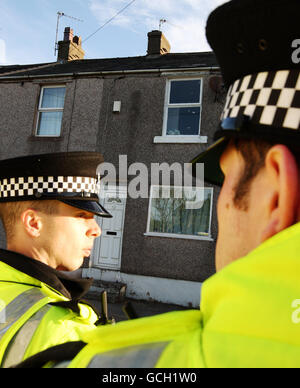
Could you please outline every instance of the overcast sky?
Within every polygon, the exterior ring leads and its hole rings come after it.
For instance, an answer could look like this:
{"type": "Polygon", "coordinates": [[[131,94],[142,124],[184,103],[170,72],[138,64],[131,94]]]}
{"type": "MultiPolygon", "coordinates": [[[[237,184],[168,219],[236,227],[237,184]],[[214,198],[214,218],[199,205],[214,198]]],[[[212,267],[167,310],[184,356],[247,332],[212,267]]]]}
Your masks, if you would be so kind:
{"type": "Polygon", "coordinates": [[[75,35],[82,36],[85,59],[123,57],[145,55],[147,50],[147,33],[152,30],[159,29],[159,19],[166,19],[167,21],[162,28],[171,45],[171,52],[194,52],[210,50],[205,37],[205,28],[207,17],[212,10],[226,1],[224,0],[137,0],[120,15],[98,33],[87,39],[92,34],[103,24],[129,3],[131,0],[0,0],[0,65],[56,62],[54,52],[56,33],[57,11],[84,21],[79,21],[66,17],[60,18],[58,40],[62,40],[64,27],[69,26],[73,28],[75,35]]]}

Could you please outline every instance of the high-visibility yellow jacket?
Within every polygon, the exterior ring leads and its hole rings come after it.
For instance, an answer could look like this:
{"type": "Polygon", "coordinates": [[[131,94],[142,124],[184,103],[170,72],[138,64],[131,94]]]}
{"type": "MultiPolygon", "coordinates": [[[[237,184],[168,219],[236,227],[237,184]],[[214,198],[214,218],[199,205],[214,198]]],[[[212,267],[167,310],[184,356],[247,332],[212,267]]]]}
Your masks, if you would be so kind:
{"type": "Polygon", "coordinates": [[[131,368],[137,367],[196,368],[210,367],[214,368],[265,367],[275,368],[288,367],[300,367],[300,223],[268,240],[247,256],[231,264],[205,282],[202,290],[201,311],[174,312],[158,316],[120,323],[113,327],[106,327],[85,333],[82,338],[87,344],[67,366],[71,368],[93,367],[112,368],[124,367],[131,368]]]}
{"type": "Polygon", "coordinates": [[[77,282],[41,263],[13,252],[0,250],[0,367],[7,367],[17,364],[23,360],[50,347],[70,341],[79,341],[83,332],[92,330],[96,328],[95,324],[99,317],[92,307],[83,303],[79,303],[80,296],[84,293],[84,287],[90,285],[81,281],[77,282]]]}

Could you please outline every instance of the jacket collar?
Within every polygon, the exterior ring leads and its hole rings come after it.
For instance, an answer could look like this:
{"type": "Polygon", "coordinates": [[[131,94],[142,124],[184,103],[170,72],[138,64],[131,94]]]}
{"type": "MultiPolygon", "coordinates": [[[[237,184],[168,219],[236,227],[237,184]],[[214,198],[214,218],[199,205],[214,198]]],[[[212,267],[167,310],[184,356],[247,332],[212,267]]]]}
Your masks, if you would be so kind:
{"type": "Polygon", "coordinates": [[[43,282],[69,299],[74,300],[80,300],[88,291],[94,279],[74,279],[68,274],[64,272],[58,271],[38,261],[18,253],[2,249],[0,249],[0,261],[38,281],[43,282]]]}

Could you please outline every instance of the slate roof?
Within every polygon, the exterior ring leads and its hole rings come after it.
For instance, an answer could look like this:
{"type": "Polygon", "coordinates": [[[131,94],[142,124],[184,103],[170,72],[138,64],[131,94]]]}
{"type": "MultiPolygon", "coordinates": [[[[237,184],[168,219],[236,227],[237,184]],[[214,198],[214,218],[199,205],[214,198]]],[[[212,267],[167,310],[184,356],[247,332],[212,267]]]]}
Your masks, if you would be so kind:
{"type": "Polygon", "coordinates": [[[31,68],[41,66],[46,64],[29,64],[27,65],[16,65],[0,66],[0,75],[4,74],[5,73],[14,72],[27,70],[31,68]]]}
{"type": "Polygon", "coordinates": [[[213,52],[186,53],[171,54],[152,56],[144,56],[123,58],[101,59],[87,59],[71,61],[66,63],[59,63],[57,62],[51,63],[24,65],[0,66],[0,78],[10,78],[46,76],[53,76],[57,75],[85,73],[102,72],[135,71],[161,69],[161,70],[191,68],[212,68],[219,67],[216,58],[213,52]]]}

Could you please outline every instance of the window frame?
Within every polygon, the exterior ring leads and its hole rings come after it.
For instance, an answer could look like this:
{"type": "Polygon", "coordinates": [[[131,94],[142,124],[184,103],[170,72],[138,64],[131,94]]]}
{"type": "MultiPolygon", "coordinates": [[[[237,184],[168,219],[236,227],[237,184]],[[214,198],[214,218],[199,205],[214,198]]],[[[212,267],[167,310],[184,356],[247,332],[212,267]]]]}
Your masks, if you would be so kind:
{"type": "Polygon", "coordinates": [[[42,103],[45,89],[61,88],[65,88],[65,95],[66,97],[66,85],[59,84],[57,85],[47,85],[41,86],[39,101],[38,106],[37,119],[35,129],[35,137],[42,138],[46,138],[51,137],[56,138],[61,136],[62,129],[63,115],[62,118],[61,123],[60,132],[59,134],[53,135],[48,134],[42,135],[38,134],[38,130],[40,119],[40,115],[41,113],[50,112],[64,112],[65,101],[64,97],[64,103],[63,108],[48,108],[42,107],[42,103]]]}
{"type": "Polygon", "coordinates": [[[207,236],[205,235],[200,235],[198,236],[194,235],[176,234],[172,233],[152,232],[150,230],[151,216],[153,193],[154,188],[160,187],[165,188],[184,188],[184,186],[178,186],[156,185],[151,185],[148,209],[148,214],[146,234],[145,232],[143,236],[154,237],[166,238],[183,239],[195,240],[210,241],[214,241],[211,234],[212,226],[213,205],[214,201],[214,187],[205,187],[202,189],[211,191],[211,202],[210,211],[209,224],[209,228],[207,236]]]}
{"type": "MultiPolygon", "coordinates": [[[[207,137],[202,137],[201,134],[202,109],[203,103],[203,82],[204,78],[202,76],[185,77],[171,78],[167,79],[167,83],[166,87],[164,107],[164,111],[163,128],[161,140],[170,140],[170,142],[182,141],[193,142],[207,142],[207,137]],[[195,107],[200,108],[199,126],[199,130],[197,135],[167,135],[167,128],[169,113],[169,108],[192,108],[195,107]],[[174,104],[170,104],[171,88],[172,82],[183,82],[185,81],[200,81],[200,99],[199,103],[188,103],[174,104]]],[[[158,138],[156,142],[160,142],[158,138]]]]}

